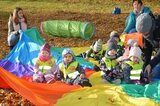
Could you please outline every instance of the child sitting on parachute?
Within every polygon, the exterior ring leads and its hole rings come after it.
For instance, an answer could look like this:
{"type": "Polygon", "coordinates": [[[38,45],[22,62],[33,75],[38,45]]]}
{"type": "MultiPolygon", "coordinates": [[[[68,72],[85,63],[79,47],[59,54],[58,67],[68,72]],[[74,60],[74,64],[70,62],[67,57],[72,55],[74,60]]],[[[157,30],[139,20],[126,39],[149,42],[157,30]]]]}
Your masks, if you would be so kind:
{"type": "Polygon", "coordinates": [[[89,50],[85,52],[80,54],[79,56],[82,57],[87,60],[90,58],[93,58],[95,60],[101,60],[105,53],[105,52],[102,47],[102,39],[98,39],[97,41],[93,42],[93,44],[91,45],[89,50]]]}
{"type": "Polygon", "coordinates": [[[104,56],[100,62],[100,68],[102,71],[102,79],[108,83],[120,84],[121,83],[122,73],[118,70],[116,70],[120,68],[117,68],[117,60],[116,62],[117,56],[117,45],[113,40],[109,40],[107,43],[107,45],[105,57],[104,56]]]}
{"type": "Polygon", "coordinates": [[[136,45],[134,44],[133,48],[132,46],[129,52],[128,60],[123,61],[123,62],[121,66],[123,71],[124,77],[125,82],[128,84],[132,83],[136,84],[140,84],[140,77],[142,70],[143,63],[142,58],[142,52],[140,48],[136,45]]]}
{"type": "Polygon", "coordinates": [[[117,58],[117,61],[120,62],[125,60],[128,59],[130,49],[132,48],[130,47],[137,46],[138,46],[138,42],[134,39],[130,39],[127,41],[127,45],[125,49],[124,48],[124,52],[123,55],[117,58]]]}
{"type": "Polygon", "coordinates": [[[48,43],[45,43],[45,44],[41,46],[40,52],[38,57],[35,63],[34,67],[33,82],[42,83],[42,82],[51,83],[55,81],[55,74],[56,66],[55,57],[54,59],[51,55],[50,46],[48,43]]]}
{"type": "Polygon", "coordinates": [[[112,31],[110,34],[110,39],[108,40],[112,40],[116,42],[117,44],[117,57],[119,57],[123,55],[124,51],[124,45],[122,41],[121,43],[120,36],[117,31],[112,31]]]}
{"type": "Polygon", "coordinates": [[[92,45],[91,45],[89,50],[80,54],[80,55],[77,56],[79,57],[83,57],[85,60],[90,61],[91,59],[91,62],[93,58],[94,63],[93,61],[94,65],[94,70],[96,71],[100,71],[100,69],[98,65],[100,60],[102,59],[102,56],[103,58],[105,54],[105,50],[103,50],[102,43],[103,45],[102,40],[103,39],[98,39],[98,40],[92,43],[92,45]]]}
{"type": "Polygon", "coordinates": [[[81,85],[82,87],[87,86],[91,87],[92,86],[89,81],[90,80],[85,77],[85,72],[82,66],[75,60],[74,55],[74,54],[71,49],[67,48],[63,50],[62,55],[62,61],[59,65],[59,67],[58,65],[59,71],[57,76],[57,80],[59,80],[71,85],[81,85]]]}

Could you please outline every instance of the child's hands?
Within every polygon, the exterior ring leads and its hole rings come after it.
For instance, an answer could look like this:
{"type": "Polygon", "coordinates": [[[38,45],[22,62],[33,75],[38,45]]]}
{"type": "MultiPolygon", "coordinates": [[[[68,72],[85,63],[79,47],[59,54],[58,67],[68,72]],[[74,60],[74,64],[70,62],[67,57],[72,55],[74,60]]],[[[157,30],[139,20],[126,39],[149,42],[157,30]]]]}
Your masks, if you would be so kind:
{"type": "Polygon", "coordinates": [[[85,76],[84,74],[80,74],[80,77],[81,79],[86,77],[85,76]]]}
{"type": "Polygon", "coordinates": [[[34,69],[34,73],[36,73],[37,74],[39,70],[38,69],[34,69]]]}
{"type": "Polygon", "coordinates": [[[88,61],[88,57],[87,57],[84,59],[88,61]]]}

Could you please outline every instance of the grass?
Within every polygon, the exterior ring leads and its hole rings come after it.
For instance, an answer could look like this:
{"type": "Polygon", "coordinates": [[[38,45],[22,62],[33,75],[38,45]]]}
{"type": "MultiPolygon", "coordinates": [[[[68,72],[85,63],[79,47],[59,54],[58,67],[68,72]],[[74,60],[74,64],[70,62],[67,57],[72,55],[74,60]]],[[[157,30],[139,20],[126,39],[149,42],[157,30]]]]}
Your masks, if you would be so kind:
{"type": "MultiPolygon", "coordinates": [[[[1,22],[6,23],[7,23],[9,16],[9,15],[13,10],[16,7],[22,7],[24,10],[24,12],[31,14],[46,13],[50,13],[58,11],[67,11],[72,12],[91,13],[111,13],[114,7],[118,7],[121,8],[122,13],[128,13],[133,9],[131,0],[0,0],[0,19],[4,20],[1,22]]],[[[160,0],[143,0],[144,4],[150,7],[152,11],[160,14],[160,0]]]]}
{"type": "MultiPolygon", "coordinates": [[[[26,12],[33,13],[37,13],[42,12],[40,13],[59,11],[64,11],[79,12],[96,13],[111,13],[114,7],[118,7],[121,8],[122,13],[129,13],[132,9],[132,3],[128,0],[1,0],[0,3],[1,5],[0,12],[3,19],[8,19],[9,13],[12,12],[15,7],[22,7],[26,12]]],[[[150,7],[152,11],[156,11],[154,12],[160,11],[160,0],[145,0],[144,4],[150,7]]]]}
{"type": "MultiPolygon", "coordinates": [[[[0,2],[1,6],[0,11],[11,12],[14,8],[18,6],[23,8],[26,11],[31,12],[45,12],[60,11],[64,11],[81,12],[87,12],[102,13],[111,13],[114,7],[120,7],[122,11],[122,12],[127,13],[132,10],[132,3],[128,0],[1,0],[0,2]]],[[[148,6],[154,11],[154,10],[156,11],[160,6],[160,0],[145,0],[144,4],[148,6]]]]}

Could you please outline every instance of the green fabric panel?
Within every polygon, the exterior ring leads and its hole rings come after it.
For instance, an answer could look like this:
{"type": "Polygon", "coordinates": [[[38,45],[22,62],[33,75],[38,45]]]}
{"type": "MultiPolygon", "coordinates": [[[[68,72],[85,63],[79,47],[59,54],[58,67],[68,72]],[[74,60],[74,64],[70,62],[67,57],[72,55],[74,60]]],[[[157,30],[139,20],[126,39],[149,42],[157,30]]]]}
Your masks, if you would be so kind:
{"type": "Polygon", "coordinates": [[[32,27],[32,28],[25,31],[26,34],[39,44],[41,45],[44,44],[44,41],[37,29],[36,27],[32,27]]]}
{"type": "MultiPolygon", "coordinates": [[[[43,45],[45,41],[43,39],[38,31],[39,30],[35,27],[31,27],[33,28],[26,30],[28,31],[25,31],[26,34],[39,44],[42,45],[43,45]]],[[[58,60],[61,60],[61,56],[62,52],[64,49],[65,48],[58,48],[54,46],[53,47],[52,45],[51,50],[53,54],[52,54],[57,60],[57,61],[61,62],[58,60]]],[[[86,68],[94,69],[93,68],[94,64],[83,59],[84,58],[79,57],[75,57],[78,62],[83,66],[86,68]]],[[[76,49],[72,48],[74,49],[73,52],[75,53],[79,51],[79,50],[80,49],[76,49]]],[[[85,49],[83,46],[80,50],[84,51],[82,50],[85,49]]]]}
{"type": "Polygon", "coordinates": [[[93,36],[94,32],[93,24],[90,22],[83,22],[75,21],[59,20],[49,20],[51,21],[47,21],[43,22],[41,28],[42,26],[42,30],[46,35],[50,36],[63,37],[80,37],[86,40],[90,39],[93,36]]]}
{"type": "Polygon", "coordinates": [[[160,103],[160,81],[156,81],[158,82],[153,82],[149,84],[147,84],[144,86],[132,84],[123,84],[121,85],[124,91],[129,95],[135,97],[145,97],[153,99],[157,102],[160,103]]]}

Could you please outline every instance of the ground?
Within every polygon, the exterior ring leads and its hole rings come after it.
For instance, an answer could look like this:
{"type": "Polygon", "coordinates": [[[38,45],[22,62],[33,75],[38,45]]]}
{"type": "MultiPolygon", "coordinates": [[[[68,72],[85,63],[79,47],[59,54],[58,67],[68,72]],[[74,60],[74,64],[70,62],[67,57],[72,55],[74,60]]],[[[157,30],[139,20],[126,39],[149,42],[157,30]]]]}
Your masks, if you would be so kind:
{"type": "MultiPolygon", "coordinates": [[[[120,34],[122,33],[124,28],[125,22],[125,20],[128,14],[112,15],[114,14],[109,13],[105,14],[99,13],[83,13],[71,12],[57,11],[59,12],[47,13],[43,14],[35,13],[26,13],[27,18],[29,26],[30,27],[34,27],[34,26],[38,27],[39,31],[44,39],[51,45],[55,45],[57,47],[74,47],[89,46],[93,43],[92,42],[100,38],[103,40],[103,43],[107,43],[106,42],[111,31],[116,30],[120,34]],[[46,21],[48,20],[65,20],[80,21],[85,22],[85,21],[89,22],[93,22],[95,31],[94,36],[89,40],[84,40],[81,38],[69,38],[53,37],[49,37],[45,35],[40,32],[40,26],[41,22],[46,21]]],[[[33,104],[28,101],[15,92],[11,89],[0,89],[0,106],[2,102],[4,105],[19,105],[19,104],[27,106],[32,106],[33,104]]],[[[7,21],[4,21],[3,18],[0,17],[0,25],[3,25],[1,26],[0,35],[0,43],[1,41],[0,50],[1,48],[0,55],[0,60],[4,58],[10,52],[9,48],[7,44],[7,32],[8,30],[7,25],[7,21]]]]}

